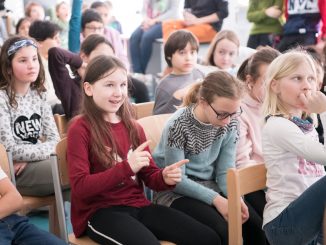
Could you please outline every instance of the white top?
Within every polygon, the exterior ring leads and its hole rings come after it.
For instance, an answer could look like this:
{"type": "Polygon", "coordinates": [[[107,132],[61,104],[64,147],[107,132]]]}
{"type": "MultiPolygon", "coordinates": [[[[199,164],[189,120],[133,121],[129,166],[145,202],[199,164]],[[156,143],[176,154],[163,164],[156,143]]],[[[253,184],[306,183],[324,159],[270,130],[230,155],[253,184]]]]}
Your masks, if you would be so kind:
{"type": "MultiPolygon", "coordinates": [[[[281,117],[270,117],[264,127],[262,134],[262,140],[263,156],[265,160],[267,171],[267,188],[266,199],[267,203],[264,210],[263,226],[278,216],[290,203],[298,198],[306,189],[326,174],[324,168],[321,164],[326,165],[326,150],[325,146],[318,142],[318,135],[315,129],[305,134],[296,124],[289,120],[281,117]]],[[[325,131],[326,119],[326,112],[320,115],[325,131]]]]}

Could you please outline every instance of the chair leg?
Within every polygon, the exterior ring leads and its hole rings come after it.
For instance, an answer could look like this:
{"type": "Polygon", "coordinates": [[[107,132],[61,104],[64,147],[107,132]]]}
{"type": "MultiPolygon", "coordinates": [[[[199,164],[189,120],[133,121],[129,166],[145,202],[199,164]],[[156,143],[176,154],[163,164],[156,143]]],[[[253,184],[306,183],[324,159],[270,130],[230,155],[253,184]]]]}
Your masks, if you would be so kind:
{"type": "Polygon", "coordinates": [[[60,233],[59,224],[58,216],[56,204],[55,203],[51,205],[49,205],[49,231],[55,235],[59,237],[60,237],[60,233]]]}

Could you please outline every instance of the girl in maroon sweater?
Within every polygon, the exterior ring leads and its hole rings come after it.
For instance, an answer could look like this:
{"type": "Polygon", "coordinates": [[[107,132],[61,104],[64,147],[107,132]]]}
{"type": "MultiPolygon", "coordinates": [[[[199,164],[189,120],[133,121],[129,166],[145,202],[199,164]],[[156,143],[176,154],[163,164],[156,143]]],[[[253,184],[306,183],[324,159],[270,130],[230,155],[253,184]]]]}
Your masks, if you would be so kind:
{"type": "Polygon", "coordinates": [[[73,120],[68,132],[68,157],[71,186],[71,216],[74,233],[77,237],[86,234],[95,241],[101,244],[159,244],[159,240],[167,240],[179,244],[218,244],[218,239],[214,231],[210,228],[201,224],[187,215],[170,208],[153,204],[144,197],[143,183],[150,188],[159,191],[173,188],[182,178],[180,166],[188,161],[183,160],[160,170],[153,161],[148,146],[143,129],[136,121],[132,119],[130,105],[128,101],[127,72],[122,63],[114,57],[100,55],[90,62],[85,73],[85,79],[83,85],[83,95],[82,114],[73,120]]]}

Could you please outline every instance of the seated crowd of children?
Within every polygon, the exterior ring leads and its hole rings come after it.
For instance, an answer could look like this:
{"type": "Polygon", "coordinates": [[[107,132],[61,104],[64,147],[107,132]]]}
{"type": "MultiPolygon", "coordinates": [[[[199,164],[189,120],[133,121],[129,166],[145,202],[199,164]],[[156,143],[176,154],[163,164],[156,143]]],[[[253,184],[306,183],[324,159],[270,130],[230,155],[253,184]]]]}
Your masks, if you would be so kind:
{"type": "MultiPolygon", "coordinates": [[[[3,41],[0,56],[0,141],[12,156],[16,187],[0,167],[0,244],[66,244],[62,239],[31,224],[27,217],[16,214],[22,207],[22,196],[47,196],[54,193],[50,156],[61,139],[52,114],[62,114],[69,121],[66,133],[71,202],[71,222],[75,237],[87,236],[98,244],[160,244],[161,240],[179,244],[228,244],[228,211],[227,174],[229,168],[242,168],[263,162],[267,170],[267,188],[241,197],[241,215],[243,227],[243,245],[323,244],[322,231],[326,200],[324,193],[326,154],[323,135],[326,129],[326,97],[324,93],[324,57],[319,50],[326,36],[326,23],[321,29],[319,45],[311,34],[320,30],[305,26],[309,43],[302,42],[302,33],[294,35],[288,26],[296,19],[290,11],[282,38],[279,18],[282,13],[282,0],[268,4],[255,0],[249,0],[248,20],[254,23],[247,45],[256,49],[239,64],[240,41],[236,33],[228,29],[221,30],[223,20],[228,14],[228,2],[221,0],[184,1],[184,20],[177,20],[180,1],[144,1],[144,20],[130,37],[130,61],[120,35],[122,31],[120,23],[112,17],[112,4],[108,1],[96,1],[83,10],[83,0],[74,0],[70,21],[70,6],[65,1],[56,5],[54,20],[44,20],[44,8],[36,2],[30,2],[26,7],[26,16],[17,23],[16,34],[3,41]],[[145,74],[153,41],[164,37],[164,56],[167,67],[155,90],[153,114],[170,114],[155,150],[151,152],[142,126],[137,122],[131,102],[150,102],[149,91],[145,84],[133,76],[133,72],[145,74]],[[210,42],[206,57],[199,57],[198,52],[202,42],[210,42]],[[155,192],[151,200],[145,196],[144,186],[155,192]]],[[[300,12],[301,17],[316,22],[326,19],[326,4],[314,0],[317,4],[308,17],[300,12]]]]}

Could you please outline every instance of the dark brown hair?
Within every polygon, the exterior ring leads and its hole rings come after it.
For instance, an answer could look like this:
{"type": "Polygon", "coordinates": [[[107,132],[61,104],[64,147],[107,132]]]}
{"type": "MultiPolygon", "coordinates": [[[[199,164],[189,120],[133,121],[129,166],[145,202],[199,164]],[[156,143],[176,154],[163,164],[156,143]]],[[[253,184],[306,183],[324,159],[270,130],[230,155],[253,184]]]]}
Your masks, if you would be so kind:
{"type": "Polygon", "coordinates": [[[179,30],[170,34],[164,46],[164,51],[165,59],[169,67],[172,67],[172,61],[171,63],[172,56],[176,51],[184,49],[187,45],[189,43],[192,49],[197,51],[198,53],[199,45],[198,40],[191,32],[184,30],[179,30]]]}
{"type": "Polygon", "coordinates": [[[91,52],[95,50],[97,46],[103,43],[107,44],[113,51],[115,54],[115,51],[112,45],[103,35],[97,34],[91,34],[85,39],[81,45],[81,52],[82,52],[87,56],[88,56],[92,53],[91,52]]]}
{"type": "Polygon", "coordinates": [[[212,103],[215,96],[219,97],[223,97],[233,99],[241,99],[243,92],[243,86],[241,82],[235,77],[224,71],[216,71],[208,74],[204,79],[204,80],[193,85],[183,100],[183,106],[188,106],[192,104],[197,103],[200,99],[204,99],[208,103],[212,103]]]}
{"type": "MultiPolygon", "coordinates": [[[[91,126],[91,140],[92,144],[91,149],[91,153],[106,167],[110,167],[114,164],[117,153],[117,139],[113,138],[112,130],[109,123],[104,120],[103,115],[103,111],[95,104],[92,96],[87,96],[84,90],[83,96],[82,113],[91,126]],[[109,146],[111,150],[107,150],[109,146]]],[[[84,82],[87,82],[94,85],[98,80],[108,76],[118,69],[121,69],[127,73],[126,69],[122,62],[116,58],[111,56],[101,55],[91,60],[86,69],[84,82]]],[[[129,133],[129,138],[133,148],[136,149],[140,143],[140,135],[132,115],[132,109],[128,98],[126,98],[123,104],[118,110],[117,115],[120,116],[129,133]]]]}
{"type": "MultiPolygon", "coordinates": [[[[0,60],[1,67],[0,80],[0,89],[5,90],[9,98],[9,104],[13,107],[17,108],[17,102],[15,98],[16,94],[14,87],[14,81],[12,65],[12,61],[16,54],[17,53],[11,54],[13,55],[8,56],[7,52],[10,46],[14,44],[15,42],[23,40],[31,40],[35,42],[33,39],[19,36],[13,36],[5,41],[1,49],[0,60]]],[[[44,84],[45,80],[45,76],[44,69],[40,55],[38,51],[37,52],[38,60],[40,65],[39,72],[38,76],[36,80],[30,84],[30,88],[37,91],[39,95],[46,90],[44,84]]]]}

